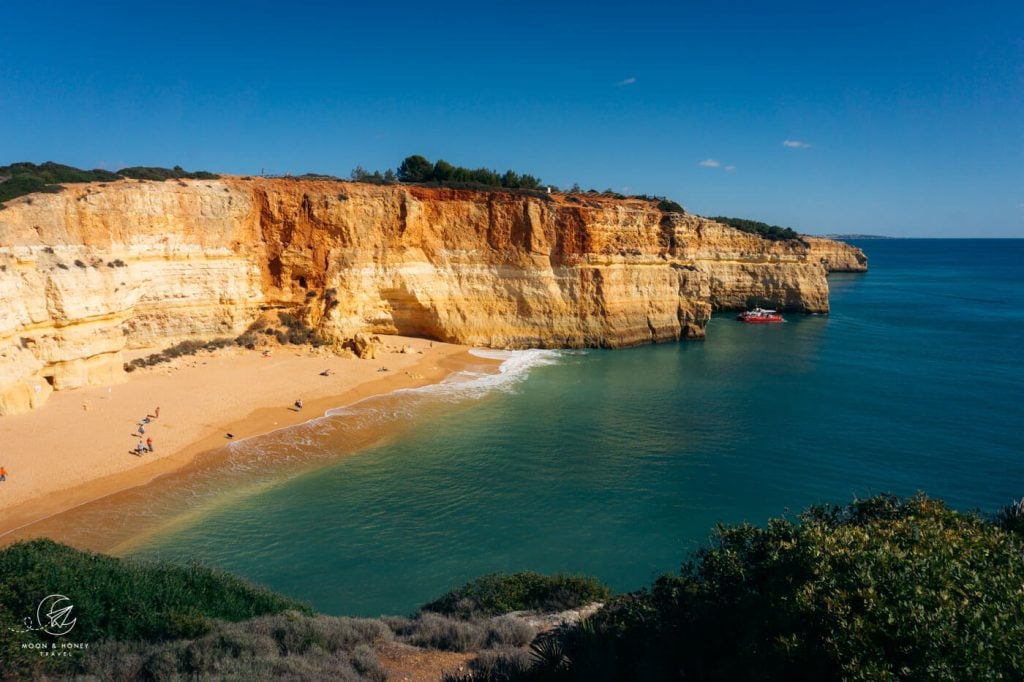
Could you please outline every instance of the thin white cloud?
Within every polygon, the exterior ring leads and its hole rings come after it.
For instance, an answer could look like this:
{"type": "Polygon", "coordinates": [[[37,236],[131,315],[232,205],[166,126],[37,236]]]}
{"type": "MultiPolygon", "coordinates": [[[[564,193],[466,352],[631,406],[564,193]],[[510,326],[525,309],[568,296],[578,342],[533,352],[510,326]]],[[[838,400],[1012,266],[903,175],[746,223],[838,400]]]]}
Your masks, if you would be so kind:
{"type": "Polygon", "coordinates": [[[734,172],[736,171],[736,167],[732,165],[728,165],[724,167],[725,172],[730,172],[728,173],[734,172]]]}
{"type": "Polygon", "coordinates": [[[636,77],[629,77],[616,83],[617,86],[625,86],[635,84],[637,80],[636,77]]]}
{"type": "Polygon", "coordinates": [[[712,158],[708,158],[699,162],[698,166],[709,168],[717,168],[721,166],[720,162],[712,158]]]}
{"type": "Polygon", "coordinates": [[[785,139],[782,144],[786,147],[790,148],[803,149],[812,147],[812,144],[799,140],[785,139]]]}

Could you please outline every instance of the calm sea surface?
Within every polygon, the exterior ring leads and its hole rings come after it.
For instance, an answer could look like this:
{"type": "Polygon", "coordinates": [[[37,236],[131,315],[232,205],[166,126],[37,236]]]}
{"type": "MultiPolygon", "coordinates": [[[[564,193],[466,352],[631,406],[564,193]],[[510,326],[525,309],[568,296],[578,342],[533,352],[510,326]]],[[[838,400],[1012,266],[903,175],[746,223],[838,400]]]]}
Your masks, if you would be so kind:
{"type": "Polygon", "coordinates": [[[387,442],[230,495],[123,551],[177,560],[195,559],[238,573],[334,614],[406,613],[457,584],[490,571],[581,572],[597,576],[619,591],[639,588],[662,572],[675,570],[717,522],[757,522],[816,503],[837,503],[879,492],[941,496],[958,508],[990,511],[1024,493],[1024,240],[882,240],[858,242],[870,258],[870,273],[832,275],[831,316],[788,316],[785,325],[745,326],[726,314],[713,318],[706,340],[617,351],[559,352],[534,351],[510,354],[500,377],[461,377],[463,381],[395,397],[384,407],[370,403],[350,408],[314,427],[236,445],[273,457],[278,452],[333,448],[345,431],[323,425],[346,420],[395,420],[396,436],[387,442]]]}

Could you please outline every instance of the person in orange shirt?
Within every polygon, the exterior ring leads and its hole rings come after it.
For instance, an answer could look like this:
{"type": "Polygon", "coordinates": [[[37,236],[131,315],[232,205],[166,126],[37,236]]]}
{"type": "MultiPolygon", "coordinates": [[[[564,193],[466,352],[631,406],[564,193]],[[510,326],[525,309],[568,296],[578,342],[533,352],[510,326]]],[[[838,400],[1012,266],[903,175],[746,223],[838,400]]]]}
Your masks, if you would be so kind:
{"type": "Polygon", "coordinates": [[[5,481],[6,481],[7,473],[6,469],[4,467],[0,466],[0,482],[5,481]]]}

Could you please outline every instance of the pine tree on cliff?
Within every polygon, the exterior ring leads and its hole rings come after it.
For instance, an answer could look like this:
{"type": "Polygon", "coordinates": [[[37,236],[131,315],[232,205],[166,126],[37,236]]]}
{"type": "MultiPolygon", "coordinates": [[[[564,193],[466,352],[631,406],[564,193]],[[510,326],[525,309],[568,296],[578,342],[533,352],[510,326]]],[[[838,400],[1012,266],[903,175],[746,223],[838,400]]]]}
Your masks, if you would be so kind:
{"type": "Polygon", "coordinates": [[[424,157],[420,155],[412,155],[403,160],[398,169],[398,179],[403,182],[423,182],[427,181],[431,178],[434,167],[432,163],[424,157]]]}

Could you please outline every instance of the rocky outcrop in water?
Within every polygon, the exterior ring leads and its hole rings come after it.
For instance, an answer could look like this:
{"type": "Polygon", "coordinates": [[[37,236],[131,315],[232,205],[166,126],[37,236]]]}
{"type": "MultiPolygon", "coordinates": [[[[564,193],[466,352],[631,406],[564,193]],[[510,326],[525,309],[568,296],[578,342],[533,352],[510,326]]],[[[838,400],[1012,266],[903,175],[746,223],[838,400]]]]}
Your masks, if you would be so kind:
{"type": "Polygon", "coordinates": [[[712,310],[767,304],[797,312],[828,311],[827,270],[864,270],[864,255],[852,246],[826,240],[771,242],[695,216],[664,213],[651,201],[566,195],[532,196],[502,191],[479,191],[281,179],[225,178],[218,180],[69,184],[61,193],[33,195],[10,201],[0,216],[0,414],[26,410],[43,402],[51,390],[118,380],[122,372],[122,350],[139,347],[162,347],[189,337],[236,336],[267,309],[291,310],[328,337],[347,339],[358,333],[399,333],[490,347],[616,347],[702,336],[712,310]]]}

